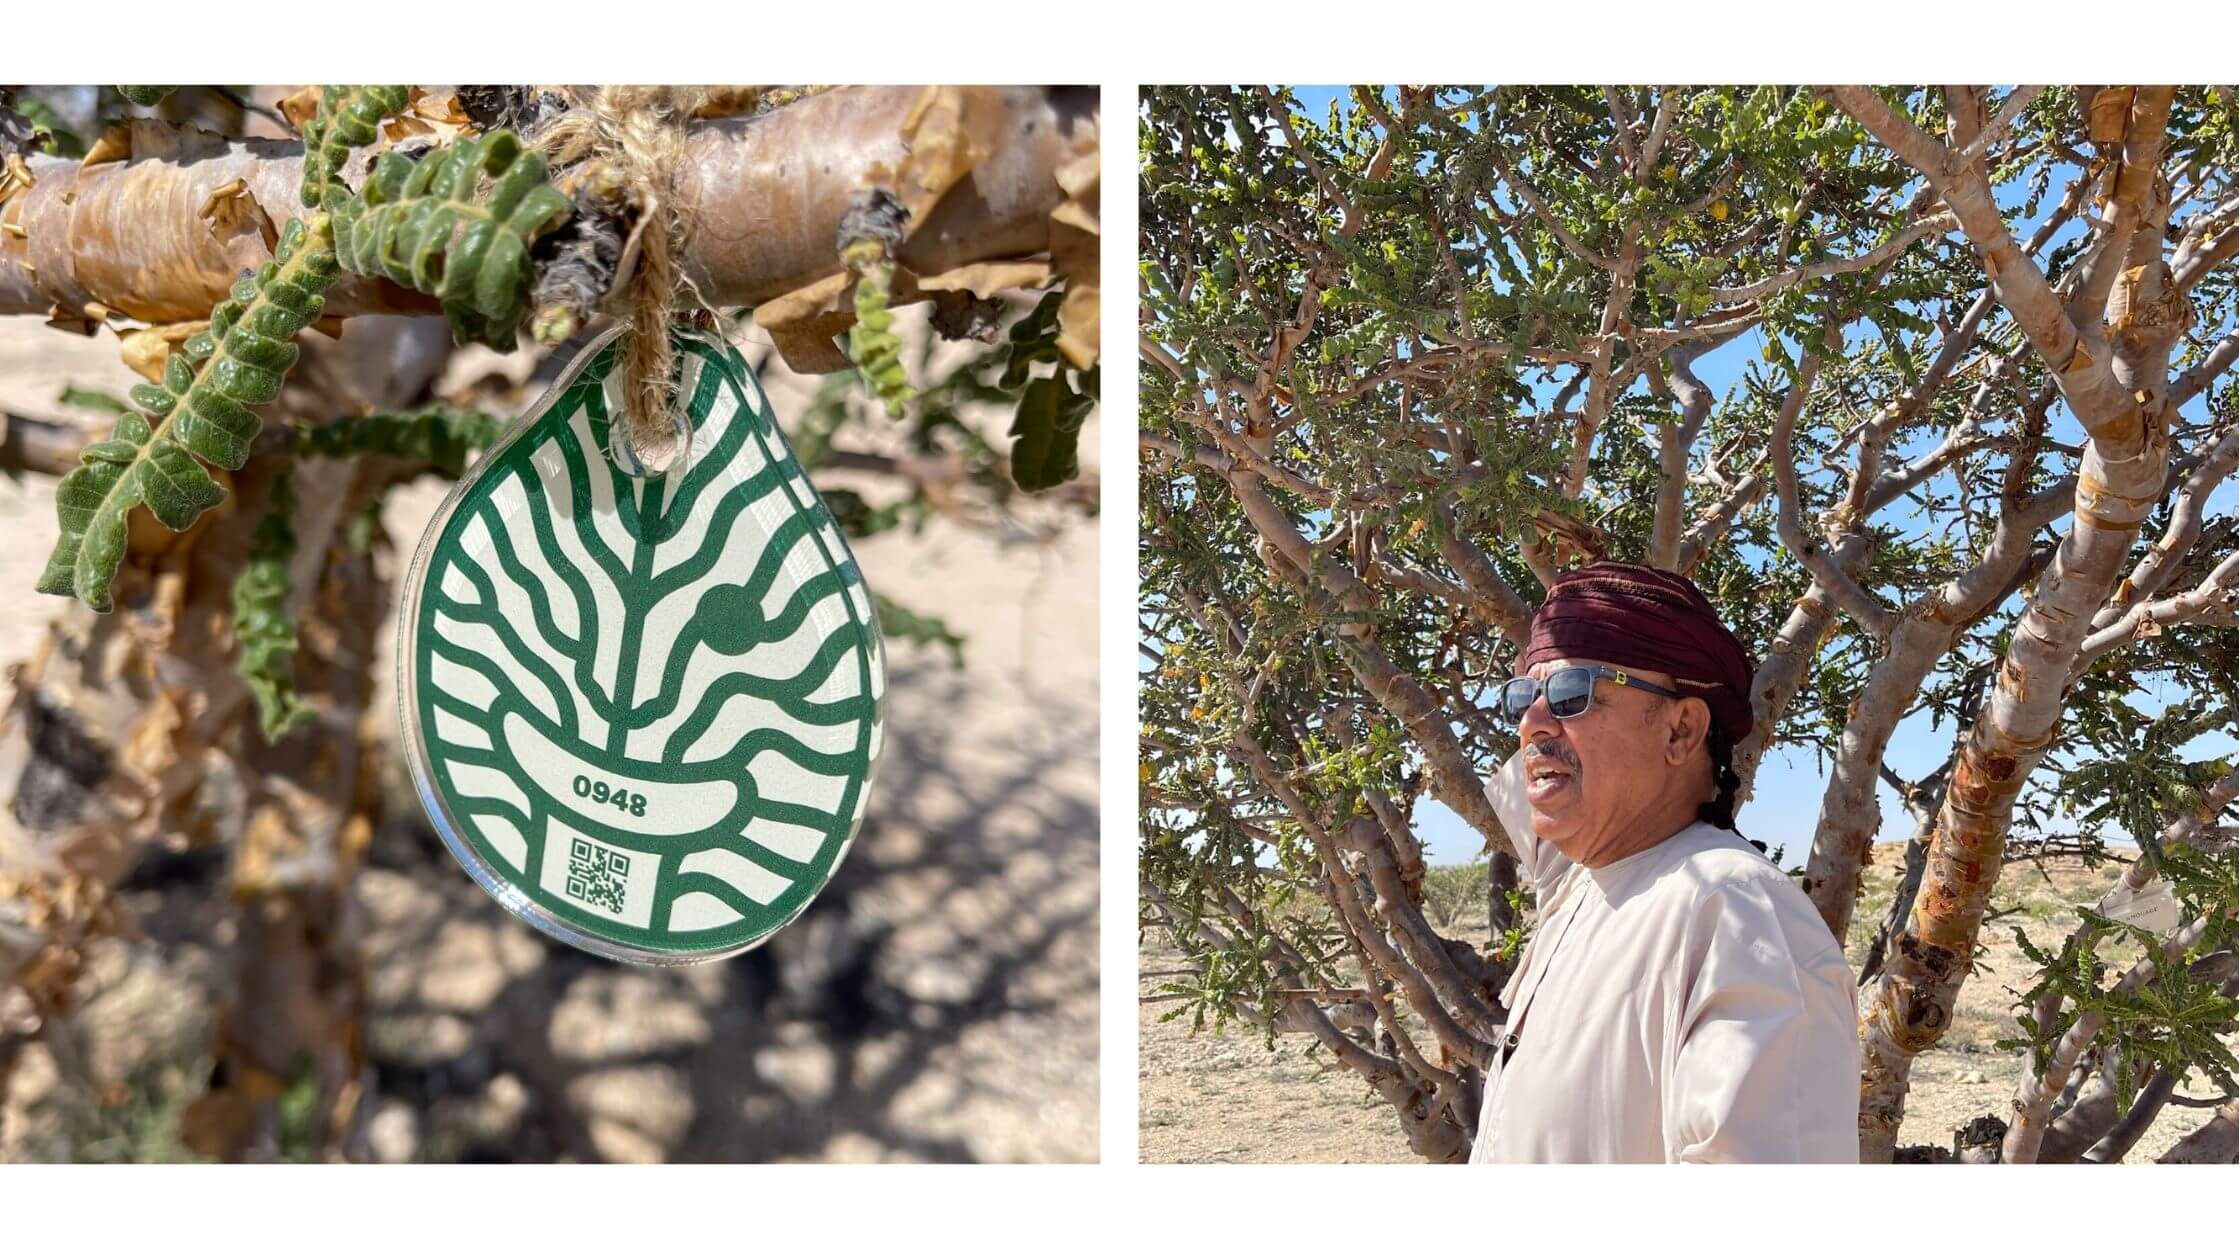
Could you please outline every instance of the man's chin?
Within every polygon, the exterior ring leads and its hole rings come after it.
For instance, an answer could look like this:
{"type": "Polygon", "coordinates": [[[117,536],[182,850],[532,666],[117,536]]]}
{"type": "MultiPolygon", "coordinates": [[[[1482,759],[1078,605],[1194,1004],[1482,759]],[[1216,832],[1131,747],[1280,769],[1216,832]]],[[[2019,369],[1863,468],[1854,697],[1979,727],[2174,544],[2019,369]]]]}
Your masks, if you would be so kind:
{"type": "Polygon", "coordinates": [[[1536,805],[1530,808],[1530,817],[1534,835],[1540,840],[1561,846],[1576,829],[1569,810],[1561,809],[1550,812],[1536,805]]]}

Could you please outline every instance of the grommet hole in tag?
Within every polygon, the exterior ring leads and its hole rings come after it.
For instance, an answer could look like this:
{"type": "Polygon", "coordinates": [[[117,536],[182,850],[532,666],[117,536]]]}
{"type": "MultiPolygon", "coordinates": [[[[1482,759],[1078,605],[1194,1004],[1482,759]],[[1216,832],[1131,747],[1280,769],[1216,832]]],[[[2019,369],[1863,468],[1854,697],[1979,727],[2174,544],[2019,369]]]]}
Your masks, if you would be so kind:
{"type": "Polygon", "coordinates": [[[677,374],[666,391],[663,409],[667,427],[636,424],[632,413],[629,386],[625,375],[618,373],[604,381],[602,392],[610,423],[606,452],[610,461],[626,476],[636,480],[684,475],[689,470],[694,432],[690,416],[701,379],[702,361],[693,355],[680,355],[675,359],[677,374]]]}

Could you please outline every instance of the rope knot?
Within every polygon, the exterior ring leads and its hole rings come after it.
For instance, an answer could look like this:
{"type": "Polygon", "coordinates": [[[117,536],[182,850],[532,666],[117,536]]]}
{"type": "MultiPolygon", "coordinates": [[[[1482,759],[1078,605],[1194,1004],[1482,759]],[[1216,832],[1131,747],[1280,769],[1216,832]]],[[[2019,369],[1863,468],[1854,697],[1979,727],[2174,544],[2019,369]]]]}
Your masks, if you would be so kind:
{"type": "Polygon", "coordinates": [[[579,194],[625,212],[631,225],[616,271],[620,279],[607,305],[617,307],[630,328],[622,347],[628,413],[620,418],[634,464],[657,473],[685,456],[690,439],[689,427],[673,423],[675,355],[670,341],[681,290],[692,287],[679,268],[688,227],[677,191],[678,174],[686,148],[686,125],[709,96],[706,88],[681,86],[606,86],[595,89],[581,107],[552,122],[535,139],[555,167],[583,166],[578,186],[579,194]]]}

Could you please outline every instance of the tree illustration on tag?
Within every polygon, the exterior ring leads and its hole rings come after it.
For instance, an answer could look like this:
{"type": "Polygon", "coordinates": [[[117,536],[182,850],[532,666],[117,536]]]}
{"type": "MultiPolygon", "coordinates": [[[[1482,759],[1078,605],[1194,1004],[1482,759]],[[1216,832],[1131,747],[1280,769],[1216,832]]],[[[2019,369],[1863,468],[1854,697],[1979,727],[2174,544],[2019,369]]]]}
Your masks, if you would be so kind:
{"type": "Polygon", "coordinates": [[[703,961],[750,949],[793,919],[828,881],[861,822],[879,745],[884,660],[873,602],[832,516],[791,455],[753,372],[732,347],[698,333],[677,333],[676,402],[688,456],[660,475],[633,477],[610,456],[624,412],[619,331],[597,340],[452,492],[424,535],[405,585],[399,648],[400,709],[414,782],[435,826],[466,869],[508,909],[545,932],[606,957],[652,964],[703,961]]]}

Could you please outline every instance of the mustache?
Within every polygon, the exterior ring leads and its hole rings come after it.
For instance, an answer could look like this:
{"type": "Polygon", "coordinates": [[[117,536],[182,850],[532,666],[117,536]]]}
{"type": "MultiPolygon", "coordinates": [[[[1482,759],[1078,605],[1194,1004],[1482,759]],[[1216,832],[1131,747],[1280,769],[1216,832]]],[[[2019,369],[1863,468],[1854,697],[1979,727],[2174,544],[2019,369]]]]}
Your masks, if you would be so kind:
{"type": "Polygon", "coordinates": [[[1575,755],[1568,747],[1543,740],[1525,746],[1523,750],[1527,755],[1560,762],[1569,769],[1576,771],[1581,767],[1575,755]]]}

